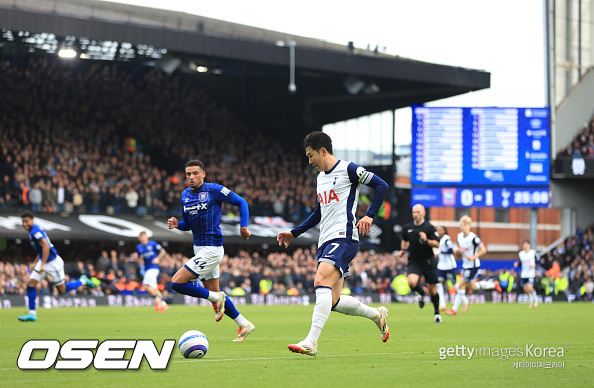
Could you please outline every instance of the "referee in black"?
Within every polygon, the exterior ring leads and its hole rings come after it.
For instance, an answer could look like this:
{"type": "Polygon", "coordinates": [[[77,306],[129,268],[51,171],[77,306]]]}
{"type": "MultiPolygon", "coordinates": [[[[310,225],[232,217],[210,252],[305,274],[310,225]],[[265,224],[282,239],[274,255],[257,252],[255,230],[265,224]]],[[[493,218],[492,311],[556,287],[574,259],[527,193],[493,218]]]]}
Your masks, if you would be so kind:
{"type": "Polygon", "coordinates": [[[413,222],[404,225],[399,257],[408,256],[407,276],[409,287],[420,295],[419,306],[424,308],[424,296],[429,292],[434,308],[434,322],[438,324],[442,322],[439,312],[439,297],[436,286],[438,279],[437,261],[434,256],[433,248],[439,248],[439,236],[434,226],[425,219],[426,212],[424,206],[420,204],[417,204],[412,207],[413,222]],[[419,286],[419,278],[424,275],[428,288],[419,286]]]}

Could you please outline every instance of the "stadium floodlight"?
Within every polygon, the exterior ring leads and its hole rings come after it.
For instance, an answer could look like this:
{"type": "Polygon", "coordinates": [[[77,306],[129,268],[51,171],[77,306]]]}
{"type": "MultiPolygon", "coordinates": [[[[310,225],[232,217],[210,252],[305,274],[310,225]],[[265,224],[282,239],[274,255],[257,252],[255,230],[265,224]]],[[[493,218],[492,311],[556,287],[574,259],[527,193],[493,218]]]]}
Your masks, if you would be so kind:
{"type": "Polygon", "coordinates": [[[65,49],[60,49],[58,53],[58,56],[62,58],[73,58],[77,56],[77,52],[74,49],[70,48],[63,48],[65,49]]]}
{"type": "Polygon", "coordinates": [[[205,66],[197,66],[196,70],[201,73],[204,73],[208,71],[208,68],[205,66]]]}

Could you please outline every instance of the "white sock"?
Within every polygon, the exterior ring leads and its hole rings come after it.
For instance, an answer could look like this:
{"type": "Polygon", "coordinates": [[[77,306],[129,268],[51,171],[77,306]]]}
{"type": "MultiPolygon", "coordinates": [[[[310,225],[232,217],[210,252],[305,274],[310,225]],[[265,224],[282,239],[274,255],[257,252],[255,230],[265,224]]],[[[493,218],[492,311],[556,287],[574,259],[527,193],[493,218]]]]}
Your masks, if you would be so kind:
{"type": "Polygon", "coordinates": [[[528,303],[531,304],[533,303],[533,296],[531,292],[527,294],[526,293],[528,303]]]}
{"type": "Polygon", "coordinates": [[[446,306],[446,302],[444,293],[443,284],[440,282],[438,282],[437,285],[437,292],[439,296],[439,303],[440,307],[444,307],[446,306]]]}
{"type": "Polygon", "coordinates": [[[532,291],[533,299],[533,303],[538,303],[538,298],[535,290],[532,291]]]}
{"type": "Polygon", "coordinates": [[[462,303],[465,305],[469,303],[468,300],[467,296],[466,295],[466,290],[464,290],[461,295],[462,299],[462,303]]]}
{"type": "Polygon", "coordinates": [[[249,321],[240,314],[233,320],[238,324],[239,327],[245,327],[252,323],[249,322],[249,321]]]}
{"type": "Polygon", "coordinates": [[[209,294],[207,298],[206,299],[212,303],[215,303],[219,301],[220,299],[219,294],[211,291],[209,289],[209,294]]]}
{"type": "Polygon", "coordinates": [[[453,308],[454,311],[458,311],[458,309],[460,305],[463,301],[464,298],[465,300],[465,290],[459,290],[456,296],[453,308]]]}
{"type": "Polygon", "coordinates": [[[377,320],[381,317],[381,313],[378,310],[360,302],[356,297],[342,295],[337,304],[334,308],[334,312],[335,311],[348,315],[365,317],[372,320],[377,320]]]}
{"type": "Polygon", "coordinates": [[[495,282],[491,281],[482,281],[478,282],[479,289],[488,290],[494,289],[495,287],[495,282]]]}
{"type": "Polygon", "coordinates": [[[332,290],[328,287],[320,287],[315,290],[316,294],[316,302],[312,316],[312,323],[310,331],[306,339],[316,344],[323,328],[330,314],[332,306],[332,290]]]}
{"type": "Polygon", "coordinates": [[[36,315],[36,310],[31,310],[30,309],[29,314],[36,315]]]}

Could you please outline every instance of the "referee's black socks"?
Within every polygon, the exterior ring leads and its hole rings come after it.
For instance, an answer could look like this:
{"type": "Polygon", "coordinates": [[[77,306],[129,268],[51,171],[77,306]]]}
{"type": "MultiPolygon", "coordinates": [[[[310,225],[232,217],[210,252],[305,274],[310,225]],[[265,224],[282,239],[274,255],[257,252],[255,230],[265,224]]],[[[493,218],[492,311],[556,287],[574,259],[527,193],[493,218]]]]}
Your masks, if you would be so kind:
{"type": "Polygon", "coordinates": [[[426,289],[423,287],[418,283],[417,284],[412,290],[418,293],[419,295],[424,296],[427,294],[426,289]]]}
{"type": "Polygon", "coordinates": [[[434,308],[434,314],[439,314],[439,295],[436,293],[435,295],[431,295],[431,300],[433,304],[434,308]]]}

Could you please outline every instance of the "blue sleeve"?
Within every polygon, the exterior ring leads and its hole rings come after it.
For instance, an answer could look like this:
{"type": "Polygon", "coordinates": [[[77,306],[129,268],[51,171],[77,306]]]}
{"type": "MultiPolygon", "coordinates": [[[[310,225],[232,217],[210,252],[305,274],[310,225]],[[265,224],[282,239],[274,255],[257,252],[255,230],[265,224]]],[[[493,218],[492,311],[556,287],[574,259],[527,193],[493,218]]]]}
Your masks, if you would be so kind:
{"type": "Polygon", "coordinates": [[[249,207],[246,200],[241,197],[234,192],[230,192],[230,196],[228,196],[228,202],[234,205],[239,206],[240,218],[240,227],[247,227],[249,219],[249,207]]]}
{"type": "Polygon", "coordinates": [[[298,226],[292,229],[291,232],[295,238],[311,228],[315,226],[320,222],[321,218],[321,210],[319,202],[318,202],[317,206],[313,213],[302,223],[298,226]]]}
{"type": "Polygon", "coordinates": [[[190,226],[185,214],[183,211],[183,194],[181,199],[182,201],[181,207],[182,205],[182,221],[180,221],[179,220],[177,229],[184,231],[188,231],[190,230],[190,226]]]}
{"type": "Polygon", "coordinates": [[[389,188],[388,184],[380,178],[373,174],[371,181],[366,185],[374,189],[374,196],[372,200],[371,204],[368,209],[366,215],[372,218],[375,217],[381,206],[385,198],[389,188]]]}
{"type": "Polygon", "coordinates": [[[162,248],[160,244],[154,241],[152,241],[155,251],[158,254],[162,249],[162,248]]]}
{"type": "Polygon", "coordinates": [[[364,168],[354,163],[349,163],[347,170],[350,181],[354,184],[362,184],[374,189],[374,196],[370,205],[367,211],[366,216],[373,218],[376,216],[381,207],[389,188],[388,184],[376,175],[368,171],[364,168]]]}

